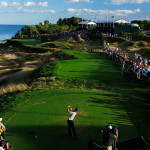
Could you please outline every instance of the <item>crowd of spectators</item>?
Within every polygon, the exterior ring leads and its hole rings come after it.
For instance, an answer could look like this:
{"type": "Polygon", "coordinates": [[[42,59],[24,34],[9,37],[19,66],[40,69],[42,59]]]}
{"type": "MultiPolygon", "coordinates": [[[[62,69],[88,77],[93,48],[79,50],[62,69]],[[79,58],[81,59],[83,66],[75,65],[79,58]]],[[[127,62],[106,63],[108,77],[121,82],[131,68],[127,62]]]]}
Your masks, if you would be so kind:
{"type": "Polygon", "coordinates": [[[134,59],[129,58],[127,53],[121,53],[118,48],[115,50],[113,50],[109,48],[108,47],[109,44],[108,43],[104,43],[104,50],[108,56],[110,60],[113,60],[120,64],[121,64],[121,74],[124,75],[125,68],[127,71],[128,69],[129,77],[130,79],[134,81],[136,80],[140,82],[143,86],[144,87],[149,87],[150,85],[150,60],[144,59],[143,59],[141,55],[136,52],[135,51],[134,58],[134,59]]]}

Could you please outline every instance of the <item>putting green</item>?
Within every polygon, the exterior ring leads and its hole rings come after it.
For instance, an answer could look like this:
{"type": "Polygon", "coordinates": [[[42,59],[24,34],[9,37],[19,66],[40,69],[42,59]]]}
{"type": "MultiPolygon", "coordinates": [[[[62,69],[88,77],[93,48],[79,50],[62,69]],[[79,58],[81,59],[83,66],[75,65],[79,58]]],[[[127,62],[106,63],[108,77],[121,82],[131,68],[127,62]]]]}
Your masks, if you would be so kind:
{"type": "MultiPolygon", "coordinates": [[[[21,99],[25,102],[7,122],[6,124],[7,130],[6,139],[8,139],[13,147],[17,150],[31,150],[35,149],[37,150],[50,149],[54,150],[67,149],[76,150],[74,149],[87,150],[87,142],[90,137],[97,140],[101,140],[101,135],[100,130],[105,128],[106,125],[111,124],[115,126],[119,129],[119,138],[126,138],[133,137],[137,136],[137,132],[129,116],[124,107],[120,102],[120,99],[125,99],[122,95],[112,92],[100,91],[96,91],[66,90],[45,90],[33,92],[19,94],[14,98],[21,99]],[[70,105],[74,108],[78,106],[79,112],[75,119],[75,126],[78,138],[74,140],[67,137],[67,117],[68,119],[67,106],[70,105]]],[[[68,51],[71,53],[75,53],[76,59],[72,60],[68,60],[57,62],[55,72],[56,77],[64,79],[68,78],[79,79],[95,80],[118,85],[120,82],[125,83],[126,81],[120,74],[120,70],[116,69],[116,64],[107,60],[104,56],[100,58],[97,54],[90,54],[85,52],[77,51],[68,51]]]]}

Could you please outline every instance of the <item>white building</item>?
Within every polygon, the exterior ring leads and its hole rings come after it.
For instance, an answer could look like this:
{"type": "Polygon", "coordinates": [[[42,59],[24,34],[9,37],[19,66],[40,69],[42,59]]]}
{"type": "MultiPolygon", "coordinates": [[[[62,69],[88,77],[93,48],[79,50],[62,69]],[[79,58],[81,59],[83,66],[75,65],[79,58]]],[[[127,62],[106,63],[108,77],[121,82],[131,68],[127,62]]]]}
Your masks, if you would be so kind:
{"type": "Polygon", "coordinates": [[[121,19],[117,20],[107,20],[97,21],[97,27],[111,29],[113,29],[120,26],[125,25],[129,25],[130,23],[128,21],[121,19]]]}
{"type": "Polygon", "coordinates": [[[97,24],[93,22],[81,22],[79,23],[78,24],[79,28],[83,29],[87,29],[93,26],[96,26],[97,24]]]}

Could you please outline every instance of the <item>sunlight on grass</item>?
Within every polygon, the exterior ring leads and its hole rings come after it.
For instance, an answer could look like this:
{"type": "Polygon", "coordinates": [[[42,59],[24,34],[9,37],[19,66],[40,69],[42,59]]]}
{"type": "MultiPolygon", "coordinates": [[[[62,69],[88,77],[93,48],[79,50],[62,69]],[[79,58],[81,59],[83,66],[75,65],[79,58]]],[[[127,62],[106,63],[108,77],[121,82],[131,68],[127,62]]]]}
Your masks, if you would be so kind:
{"type": "MultiPolygon", "coordinates": [[[[79,107],[79,110],[75,119],[75,125],[77,132],[78,136],[78,140],[82,140],[83,144],[79,146],[84,150],[86,147],[88,138],[92,137],[96,139],[100,139],[101,135],[96,133],[101,129],[105,129],[106,124],[111,124],[117,126],[120,132],[119,137],[129,137],[136,136],[137,133],[132,122],[125,111],[122,105],[117,101],[109,96],[112,93],[105,93],[104,95],[100,92],[84,92],[69,90],[68,91],[62,90],[58,91],[57,89],[52,91],[48,91],[28,93],[27,95],[17,96],[24,98],[24,102],[25,101],[31,102],[23,106],[7,123],[7,128],[9,129],[7,133],[7,137],[16,148],[17,150],[25,144],[29,144],[31,139],[27,137],[29,136],[28,132],[33,131],[40,137],[44,133],[44,137],[43,137],[45,141],[50,140],[51,142],[47,142],[45,143],[48,147],[59,141],[61,144],[61,139],[64,138],[64,144],[57,147],[65,148],[69,143],[67,136],[67,118],[68,120],[67,106],[71,104],[73,108],[79,107]],[[20,138],[21,144],[15,142],[14,137],[9,135],[12,135],[11,130],[15,130],[14,135],[20,138]],[[132,132],[124,132],[123,127],[131,131],[132,132]],[[23,131],[21,131],[24,126],[26,126],[30,129],[26,129],[23,131]],[[53,137],[56,132],[59,137],[53,138],[53,137]],[[43,132],[41,134],[41,128],[43,128],[43,132]],[[24,133],[22,136],[20,133],[20,131],[24,133]],[[47,125],[49,127],[43,127],[47,125]]],[[[73,143],[72,149],[76,149],[75,143],[73,143]]],[[[34,144],[31,144],[30,147],[34,147],[34,144]]],[[[115,93],[113,96],[117,96],[115,93]]],[[[37,143],[40,148],[39,143],[37,143]]]]}

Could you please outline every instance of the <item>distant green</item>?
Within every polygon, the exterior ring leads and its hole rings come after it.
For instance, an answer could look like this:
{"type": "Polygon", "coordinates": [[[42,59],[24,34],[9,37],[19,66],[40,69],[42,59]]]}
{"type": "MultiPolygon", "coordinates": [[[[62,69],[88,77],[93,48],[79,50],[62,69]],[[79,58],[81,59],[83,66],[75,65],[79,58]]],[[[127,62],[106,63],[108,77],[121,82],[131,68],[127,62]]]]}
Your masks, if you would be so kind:
{"type": "Polygon", "coordinates": [[[35,39],[11,39],[11,41],[12,41],[16,42],[14,41],[22,43],[23,45],[27,46],[31,45],[29,46],[36,46],[37,44],[41,44],[43,42],[41,40],[35,39]]]}

